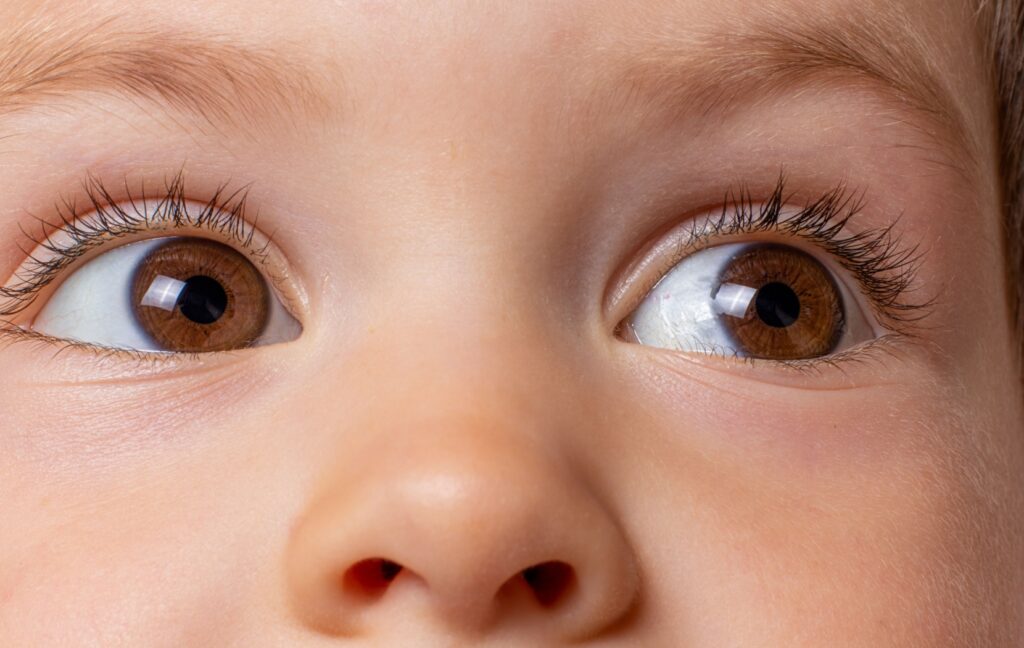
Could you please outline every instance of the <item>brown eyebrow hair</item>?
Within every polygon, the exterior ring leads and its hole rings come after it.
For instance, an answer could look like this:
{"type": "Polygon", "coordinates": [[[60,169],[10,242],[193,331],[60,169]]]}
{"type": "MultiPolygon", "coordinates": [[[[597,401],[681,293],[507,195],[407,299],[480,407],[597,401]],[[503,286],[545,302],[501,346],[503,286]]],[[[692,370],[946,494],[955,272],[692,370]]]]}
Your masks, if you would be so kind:
{"type": "Polygon", "coordinates": [[[217,34],[197,34],[160,28],[129,29],[113,18],[92,26],[61,29],[49,23],[30,22],[9,33],[0,32],[0,116],[77,93],[99,93],[158,103],[196,115],[210,123],[253,123],[270,115],[322,114],[326,105],[307,69],[293,64],[266,46],[245,45],[217,34]]]}
{"type": "Polygon", "coordinates": [[[669,106],[680,106],[691,112],[695,107],[706,113],[726,111],[751,92],[760,97],[789,91],[812,82],[834,80],[844,88],[858,83],[893,100],[898,107],[925,118],[912,124],[949,148],[948,162],[953,166],[966,167],[955,153],[977,162],[981,146],[968,126],[967,110],[946,85],[930,51],[936,47],[910,27],[913,23],[895,5],[882,12],[854,7],[840,16],[813,14],[780,18],[768,11],[755,10],[722,31],[704,34],[694,40],[676,44],[657,32],[627,64],[624,85],[632,97],[669,106]]]}

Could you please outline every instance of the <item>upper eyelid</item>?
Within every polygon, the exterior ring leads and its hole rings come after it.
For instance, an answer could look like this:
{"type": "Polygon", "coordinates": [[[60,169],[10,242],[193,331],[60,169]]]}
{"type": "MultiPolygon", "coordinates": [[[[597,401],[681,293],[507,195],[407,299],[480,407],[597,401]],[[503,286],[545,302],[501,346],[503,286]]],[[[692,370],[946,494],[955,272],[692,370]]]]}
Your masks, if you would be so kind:
{"type": "Polygon", "coordinates": [[[782,175],[768,199],[756,201],[746,189],[728,193],[718,210],[707,210],[684,221],[659,237],[657,243],[647,248],[617,283],[618,288],[607,297],[605,308],[616,328],[640,303],[661,277],[686,256],[711,245],[716,240],[723,242],[736,236],[775,235],[796,238],[816,246],[852,275],[884,328],[897,333],[910,333],[931,311],[935,299],[910,301],[909,295],[916,289],[918,270],[924,253],[915,246],[906,246],[896,231],[894,221],[886,226],[864,229],[849,227],[863,207],[864,195],[852,192],[842,183],[813,201],[792,206],[793,198],[785,190],[786,177],[782,175]],[[643,286],[645,290],[636,290],[635,284],[643,286]]]}
{"type": "Polygon", "coordinates": [[[227,185],[221,185],[205,200],[190,200],[183,172],[179,172],[156,193],[143,186],[134,191],[125,183],[123,200],[109,190],[100,179],[90,176],[83,185],[86,207],[64,199],[56,207],[56,220],[36,217],[41,229],[39,235],[22,230],[33,249],[12,276],[0,283],[0,316],[14,316],[31,306],[40,291],[59,279],[86,255],[125,238],[152,238],[156,235],[179,236],[192,232],[212,234],[244,250],[271,281],[289,312],[301,320],[308,307],[308,299],[300,283],[294,280],[290,264],[270,237],[262,233],[255,220],[247,217],[248,186],[230,190],[227,185]]]}

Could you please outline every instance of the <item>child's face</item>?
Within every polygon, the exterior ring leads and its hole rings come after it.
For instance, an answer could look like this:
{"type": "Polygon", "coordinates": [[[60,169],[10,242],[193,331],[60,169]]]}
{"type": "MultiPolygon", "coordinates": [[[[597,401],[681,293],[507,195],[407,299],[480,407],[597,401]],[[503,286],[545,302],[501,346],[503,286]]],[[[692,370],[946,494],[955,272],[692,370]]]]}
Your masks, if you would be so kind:
{"type": "Polygon", "coordinates": [[[10,322],[0,354],[0,641],[5,646],[179,646],[350,645],[555,645],[573,639],[628,646],[1005,646],[1021,641],[1024,414],[1006,308],[991,101],[966,1],[849,2],[712,0],[508,2],[208,1],[5,0],[0,7],[0,263],[10,322]],[[248,189],[244,211],[226,196],[248,189]],[[185,236],[171,245],[127,242],[185,236]]]}

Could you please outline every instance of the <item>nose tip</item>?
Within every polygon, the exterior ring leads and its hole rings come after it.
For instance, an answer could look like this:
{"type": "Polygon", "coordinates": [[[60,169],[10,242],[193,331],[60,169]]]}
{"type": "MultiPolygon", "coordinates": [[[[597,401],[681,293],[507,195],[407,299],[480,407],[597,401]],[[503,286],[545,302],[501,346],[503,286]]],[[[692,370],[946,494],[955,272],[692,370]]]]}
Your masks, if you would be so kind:
{"type": "Polygon", "coordinates": [[[344,635],[372,634],[378,629],[410,617],[426,617],[459,632],[483,632],[501,625],[524,625],[548,638],[572,639],[597,634],[629,611],[637,590],[635,565],[625,538],[598,500],[579,482],[565,478],[568,469],[518,457],[490,457],[493,461],[463,453],[429,465],[400,465],[387,474],[376,470],[372,478],[354,480],[358,487],[336,487],[308,511],[294,534],[289,567],[294,601],[304,620],[322,632],[344,635]]]}

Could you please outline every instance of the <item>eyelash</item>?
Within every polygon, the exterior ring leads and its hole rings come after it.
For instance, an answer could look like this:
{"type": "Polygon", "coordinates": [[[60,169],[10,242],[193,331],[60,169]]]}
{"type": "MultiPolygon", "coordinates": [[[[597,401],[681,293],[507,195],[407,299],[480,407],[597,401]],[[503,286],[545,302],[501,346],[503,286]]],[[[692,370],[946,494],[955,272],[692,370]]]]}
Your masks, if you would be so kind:
{"type": "MultiPolygon", "coordinates": [[[[791,203],[783,173],[767,201],[756,201],[747,189],[728,193],[718,214],[688,232],[662,270],[667,271],[689,253],[708,246],[717,239],[744,235],[775,234],[807,240],[827,252],[857,279],[888,330],[906,334],[911,325],[926,317],[934,301],[908,301],[915,285],[921,254],[916,246],[906,248],[894,233],[895,223],[879,228],[846,234],[848,224],[864,209],[863,194],[853,194],[841,184],[792,216],[784,216],[783,209],[791,203]]],[[[255,223],[246,218],[247,187],[230,192],[227,185],[220,185],[198,213],[191,209],[182,172],[166,183],[163,195],[151,210],[143,189],[141,198],[134,198],[125,181],[125,200],[117,200],[100,179],[90,176],[83,185],[88,211],[80,211],[76,203],[64,199],[56,208],[57,225],[38,218],[44,233],[36,237],[22,230],[34,248],[41,247],[50,254],[45,260],[29,256],[12,286],[0,286],[0,318],[12,316],[29,307],[37,295],[90,250],[122,237],[134,234],[187,227],[214,232],[239,245],[258,261],[265,259],[267,246],[254,249],[255,223]],[[68,241],[59,245],[53,241],[54,234],[62,234],[68,241]]]]}
{"type": "Polygon", "coordinates": [[[145,189],[141,190],[142,197],[136,199],[125,181],[125,200],[117,200],[100,179],[90,176],[82,186],[89,209],[82,211],[75,202],[64,200],[55,208],[57,225],[38,217],[43,234],[36,236],[22,230],[33,249],[42,248],[49,254],[43,260],[26,253],[28,259],[14,279],[14,285],[0,286],[0,316],[12,316],[28,308],[40,291],[52,283],[69,267],[90,251],[116,239],[141,233],[190,228],[213,232],[239,245],[259,262],[266,258],[267,244],[258,248],[252,245],[257,226],[246,218],[247,188],[231,191],[222,184],[197,214],[188,208],[196,202],[189,199],[183,174],[179,173],[166,183],[163,195],[155,204],[145,198],[145,189]],[[58,234],[68,242],[55,243],[54,236],[58,234]]]}
{"type": "Polygon", "coordinates": [[[923,254],[917,246],[906,247],[894,230],[896,221],[880,228],[848,232],[848,224],[864,210],[864,193],[852,193],[842,183],[791,216],[784,215],[783,210],[792,203],[792,196],[786,191],[786,177],[782,174],[767,201],[755,201],[751,192],[745,188],[727,193],[719,213],[691,229],[676,247],[675,253],[659,268],[658,277],[662,276],[689,254],[712,245],[716,240],[746,235],[775,234],[810,242],[826,252],[855,277],[879,316],[881,325],[892,332],[908,334],[914,324],[927,317],[935,300],[911,301],[910,297],[916,290],[918,270],[923,254]]]}

